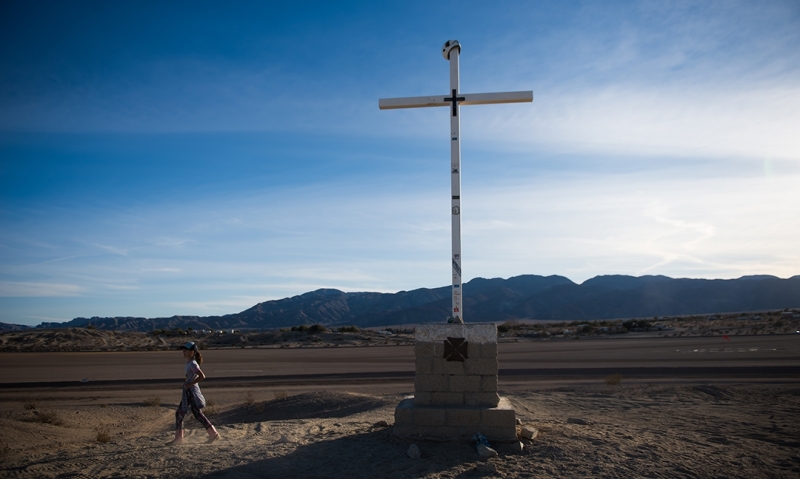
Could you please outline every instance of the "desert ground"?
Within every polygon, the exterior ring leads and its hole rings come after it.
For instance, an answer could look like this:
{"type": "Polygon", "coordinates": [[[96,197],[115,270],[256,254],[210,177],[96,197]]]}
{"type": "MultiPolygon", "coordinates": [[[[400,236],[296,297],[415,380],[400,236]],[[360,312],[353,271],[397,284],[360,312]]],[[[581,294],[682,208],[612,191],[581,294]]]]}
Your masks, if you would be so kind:
{"type": "Polygon", "coordinates": [[[407,340],[387,341],[377,338],[360,347],[326,339],[286,347],[204,349],[206,380],[201,385],[209,404],[205,411],[223,437],[210,445],[200,424],[188,415],[186,444],[168,447],[174,426],[174,411],[179,400],[183,360],[178,350],[132,351],[0,352],[0,478],[135,477],[142,478],[403,477],[426,478],[512,477],[800,477],[800,334],[774,331],[770,334],[708,334],[695,331],[691,334],[631,334],[623,336],[533,339],[513,335],[500,338],[500,392],[513,402],[520,422],[539,431],[535,439],[508,444],[492,444],[500,456],[483,460],[468,442],[415,442],[423,455],[415,460],[406,455],[412,441],[392,436],[393,410],[403,397],[413,394],[413,347],[407,340]]]}

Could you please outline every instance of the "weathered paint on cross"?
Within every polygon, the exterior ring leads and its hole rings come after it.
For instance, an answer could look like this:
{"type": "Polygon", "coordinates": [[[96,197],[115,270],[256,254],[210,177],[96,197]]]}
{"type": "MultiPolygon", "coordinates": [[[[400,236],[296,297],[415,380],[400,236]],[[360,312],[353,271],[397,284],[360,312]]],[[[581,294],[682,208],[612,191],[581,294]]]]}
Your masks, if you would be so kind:
{"type": "Polygon", "coordinates": [[[391,109],[451,106],[451,210],[452,262],[452,304],[451,317],[454,322],[463,323],[461,252],[461,160],[460,137],[460,118],[458,114],[460,106],[465,105],[529,102],[533,101],[533,91],[469,94],[459,93],[459,56],[462,48],[457,40],[450,40],[444,44],[442,51],[444,57],[450,64],[450,95],[379,99],[379,109],[391,109]]]}

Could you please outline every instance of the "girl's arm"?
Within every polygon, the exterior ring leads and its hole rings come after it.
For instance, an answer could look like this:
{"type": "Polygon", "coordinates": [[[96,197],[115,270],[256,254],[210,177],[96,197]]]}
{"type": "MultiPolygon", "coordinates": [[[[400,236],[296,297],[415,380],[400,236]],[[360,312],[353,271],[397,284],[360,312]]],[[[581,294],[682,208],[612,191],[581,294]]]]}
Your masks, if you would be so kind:
{"type": "Polygon", "coordinates": [[[205,379],[205,376],[202,370],[198,369],[196,374],[197,374],[196,378],[193,381],[184,383],[184,388],[187,389],[195,384],[196,384],[205,379]]]}

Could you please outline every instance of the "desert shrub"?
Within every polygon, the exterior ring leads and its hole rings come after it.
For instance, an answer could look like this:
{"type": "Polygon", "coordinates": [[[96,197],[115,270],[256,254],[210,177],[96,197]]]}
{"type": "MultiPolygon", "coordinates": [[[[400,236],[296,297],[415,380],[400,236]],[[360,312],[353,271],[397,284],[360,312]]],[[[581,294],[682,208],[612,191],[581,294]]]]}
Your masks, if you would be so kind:
{"type": "Polygon", "coordinates": [[[618,374],[613,374],[605,378],[605,383],[609,385],[620,385],[622,377],[621,374],[616,373],[618,374]]]}
{"type": "Polygon", "coordinates": [[[244,406],[249,408],[253,406],[255,403],[255,398],[252,392],[253,391],[247,391],[244,397],[244,403],[243,401],[244,406]]]}
{"type": "Polygon", "coordinates": [[[288,392],[284,390],[280,390],[282,391],[274,391],[274,398],[277,399],[284,399],[288,397],[288,392]]]}
{"type": "Polygon", "coordinates": [[[215,402],[211,400],[207,400],[206,406],[203,410],[203,412],[206,416],[210,416],[218,414],[219,411],[217,406],[215,402]]]}
{"type": "Polygon", "coordinates": [[[358,333],[360,330],[359,328],[353,325],[349,326],[346,326],[338,328],[340,332],[358,333]]]}
{"type": "Polygon", "coordinates": [[[24,403],[24,409],[29,410],[34,410],[38,407],[37,406],[36,402],[32,401],[28,401],[24,403]]]}
{"type": "Polygon", "coordinates": [[[49,424],[57,426],[63,425],[63,420],[56,411],[34,411],[34,416],[26,420],[29,422],[36,422],[45,424],[49,424]]]}
{"type": "Polygon", "coordinates": [[[111,438],[109,430],[107,428],[103,427],[104,428],[99,428],[96,432],[96,441],[105,444],[109,442],[110,442],[111,438]]]}
{"type": "Polygon", "coordinates": [[[327,328],[324,326],[320,324],[315,324],[311,326],[310,326],[308,330],[309,333],[319,333],[326,332],[327,328]]]}
{"type": "Polygon", "coordinates": [[[149,334],[155,336],[163,336],[170,337],[186,335],[189,333],[184,331],[180,328],[175,328],[171,330],[159,329],[150,331],[149,334]]]}
{"type": "Polygon", "coordinates": [[[517,321],[513,320],[509,320],[500,325],[497,326],[499,333],[505,333],[511,330],[520,329],[522,325],[517,321]]]}
{"type": "Polygon", "coordinates": [[[623,321],[622,326],[629,331],[639,330],[642,331],[646,331],[650,329],[651,323],[647,320],[642,319],[640,320],[633,319],[629,320],[623,321]]]}
{"type": "Polygon", "coordinates": [[[293,326],[290,331],[304,332],[311,333],[321,333],[329,330],[324,326],[320,324],[315,324],[310,326],[305,325],[293,326]]]}
{"type": "Polygon", "coordinates": [[[143,405],[150,407],[158,407],[160,404],[160,397],[157,396],[155,397],[148,398],[143,401],[143,405]]]}

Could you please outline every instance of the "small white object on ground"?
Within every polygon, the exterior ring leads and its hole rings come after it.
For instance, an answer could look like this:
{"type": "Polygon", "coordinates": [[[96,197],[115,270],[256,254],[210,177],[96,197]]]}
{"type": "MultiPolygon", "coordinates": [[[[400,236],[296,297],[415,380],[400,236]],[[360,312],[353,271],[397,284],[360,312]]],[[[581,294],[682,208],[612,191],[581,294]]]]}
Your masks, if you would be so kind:
{"type": "Polygon", "coordinates": [[[494,457],[498,456],[498,455],[497,451],[483,444],[478,444],[477,449],[478,454],[482,457],[494,457]]]}
{"type": "Polygon", "coordinates": [[[520,418],[516,418],[515,421],[516,425],[522,425],[522,422],[520,418]]]}
{"type": "Polygon", "coordinates": [[[407,452],[407,456],[413,459],[419,459],[421,456],[421,452],[419,448],[416,444],[412,444],[409,448],[407,452]]]}
{"type": "Polygon", "coordinates": [[[525,438],[531,440],[537,437],[538,433],[538,429],[528,426],[523,426],[521,429],[520,435],[525,438]]]}

